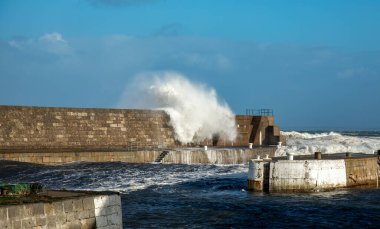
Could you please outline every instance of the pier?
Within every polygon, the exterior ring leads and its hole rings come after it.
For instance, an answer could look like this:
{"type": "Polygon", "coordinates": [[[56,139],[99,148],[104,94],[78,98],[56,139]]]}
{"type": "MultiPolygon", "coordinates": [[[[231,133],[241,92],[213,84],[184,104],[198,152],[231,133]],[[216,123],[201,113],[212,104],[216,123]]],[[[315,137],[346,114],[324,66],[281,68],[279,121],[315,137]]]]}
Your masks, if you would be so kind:
{"type": "Polygon", "coordinates": [[[248,190],[263,192],[316,192],[329,190],[338,188],[342,188],[362,186],[379,186],[380,156],[378,151],[372,155],[356,153],[328,154],[323,155],[319,152],[316,152],[315,155],[303,155],[299,156],[289,155],[286,157],[279,157],[263,159],[258,158],[249,161],[248,182],[248,190]]]}

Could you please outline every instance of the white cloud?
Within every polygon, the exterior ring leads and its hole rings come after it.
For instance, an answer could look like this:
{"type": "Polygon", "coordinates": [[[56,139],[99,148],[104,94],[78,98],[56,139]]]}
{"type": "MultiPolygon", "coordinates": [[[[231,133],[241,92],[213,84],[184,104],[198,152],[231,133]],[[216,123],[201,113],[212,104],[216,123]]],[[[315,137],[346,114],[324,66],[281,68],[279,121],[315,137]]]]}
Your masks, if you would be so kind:
{"type": "Polygon", "coordinates": [[[48,52],[56,54],[68,54],[72,51],[67,41],[63,38],[62,34],[55,32],[54,32],[52,33],[45,34],[38,39],[38,43],[42,48],[48,52]]]}
{"type": "Polygon", "coordinates": [[[38,39],[43,42],[47,42],[56,43],[56,42],[61,43],[67,43],[63,38],[63,37],[60,33],[54,32],[53,33],[47,34],[45,34],[38,39]]]}
{"type": "Polygon", "coordinates": [[[11,47],[17,49],[21,51],[28,52],[32,54],[44,53],[48,53],[58,55],[66,55],[72,53],[72,49],[67,41],[63,38],[62,34],[55,32],[49,33],[43,35],[37,39],[24,39],[26,38],[9,40],[8,45],[11,47]]]}

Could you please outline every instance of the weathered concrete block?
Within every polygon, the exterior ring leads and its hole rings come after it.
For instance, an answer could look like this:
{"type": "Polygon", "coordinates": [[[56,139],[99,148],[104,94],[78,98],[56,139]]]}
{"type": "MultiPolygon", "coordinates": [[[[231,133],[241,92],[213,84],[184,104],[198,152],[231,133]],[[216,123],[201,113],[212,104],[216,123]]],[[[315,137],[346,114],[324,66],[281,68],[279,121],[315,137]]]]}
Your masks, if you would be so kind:
{"type": "MultiPolygon", "coordinates": [[[[84,219],[89,218],[90,213],[88,212],[91,210],[83,210],[79,212],[78,213],[78,219],[84,219]]],[[[92,211],[94,211],[93,209],[92,211]]]]}
{"type": "Polygon", "coordinates": [[[96,208],[100,208],[104,207],[109,206],[109,196],[98,196],[94,198],[95,209],[96,208]]]}
{"type": "Polygon", "coordinates": [[[93,197],[86,197],[88,198],[84,198],[83,201],[83,209],[87,209],[85,210],[91,209],[95,209],[94,201],[93,197]]]}
{"type": "MultiPolygon", "coordinates": [[[[54,202],[51,204],[53,209],[54,209],[54,213],[55,215],[59,215],[64,213],[64,206],[63,202],[54,202]]],[[[47,215],[47,212],[46,213],[47,215]]]]}
{"type": "Polygon", "coordinates": [[[3,206],[1,207],[0,208],[0,221],[3,220],[7,220],[8,218],[8,212],[7,207],[3,206]]]}
{"type": "Polygon", "coordinates": [[[94,218],[90,218],[86,219],[83,219],[79,222],[81,222],[81,228],[84,229],[89,229],[96,228],[96,219],[94,218]]]}
{"type": "Polygon", "coordinates": [[[22,225],[21,220],[16,220],[12,222],[12,229],[21,229],[22,227],[22,225]]]}
{"type": "Polygon", "coordinates": [[[107,216],[97,216],[96,219],[96,223],[97,227],[103,227],[108,225],[108,223],[107,216]]]}
{"type": "Polygon", "coordinates": [[[58,228],[57,226],[57,222],[54,220],[52,220],[53,216],[49,216],[51,215],[47,216],[47,228],[58,228]]]}
{"type": "Polygon", "coordinates": [[[25,218],[27,219],[23,219],[21,220],[22,228],[31,228],[37,226],[36,223],[36,219],[34,218],[25,218]]]}
{"type": "Polygon", "coordinates": [[[83,204],[82,199],[76,199],[78,200],[73,200],[73,210],[75,211],[79,211],[83,210],[83,204]]]}
{"type": "Polygon", "coordinates": [[[55,221],[58,222],[56,223],[60,225],[64,223],[65,223],[67,218],[66,219],[67,215],[64,213],[59,214],[55,215],[55,221]]]}
{"type": "Polygon", "coordinates": [[[45,226],[47,222],[46,216],[45,215],[42,217],[36,217],[36,225],[39,226],[45,226]]]}
{"type": "Polygon", "coordinates": [[[9,229],[13,228],[12,227],[12,223],[11,225],[10,221],[5,221],[7,220],[4,221],[0,220],[0,228],[9,229]]]}
{"type": "Polygon", "coordinates": [[[32,211],[31,214],[35,216],[36,215],[43,215],[45,214],[44,205],[43,203],[36,203],[37,204],[33,204],[31,207],[32,211]]]}
{"type": "Polygon", "coordinates": [[[18,218],[22,218],[23,217],[23,208],[18,206],[10,206],[6,209],[8,209],[8,219],[13,220],[18,218]],[[22,211],[20,211],[21,209],[22,211]]]}
{"type": "Polygon", "coordinates": [[[98,216],[102,216],[107,215],[107,211],[106,207],[98,207],[100,208],[95,208],[95,214],[96,218],[98,216]]]}
{"type": "Polygon", "coordinates": [[[60,227],[63,229],[81,229],[81,225],[80,221],[76,221],[74,222],[67,222],[60,227]]]}
{"type": "Polygon", "coordinates": [[[69,212],[73,211],[74,207],[73,204],[73,200],[66,200],[64,201],[63,202],[63,206],[64,212],[69,212]]]}
{"type": "Polygon", "coordinates": [[[79,217],[78,212],[73,211],[71,212],[67,212],[66,215],[66,222],[73,222],[79,219],[79,217]]]}

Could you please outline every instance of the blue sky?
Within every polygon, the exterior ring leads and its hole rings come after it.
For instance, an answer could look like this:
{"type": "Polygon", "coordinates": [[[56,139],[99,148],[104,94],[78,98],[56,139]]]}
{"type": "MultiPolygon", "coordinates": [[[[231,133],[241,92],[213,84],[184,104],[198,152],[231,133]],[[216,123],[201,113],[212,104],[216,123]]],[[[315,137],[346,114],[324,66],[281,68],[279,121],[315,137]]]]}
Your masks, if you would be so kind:
{"type": "Polygon", "coordinates": [[[380,130],[380,13],[380,1],[372,0],[294,0],[290,1],[276,0],[216,0],[212,1],[156,0],[1,0],[0,5],[0,104],[7,105],[61,106],[80,107],[116,107],[127,85],[136,74],[147,71],[177,71],[196,81],[205,83],[215,88],[221,98],[227,102],[235,113],[244,113],[246,108],[274,108],[279,125],[285,129],[380,130]]]}

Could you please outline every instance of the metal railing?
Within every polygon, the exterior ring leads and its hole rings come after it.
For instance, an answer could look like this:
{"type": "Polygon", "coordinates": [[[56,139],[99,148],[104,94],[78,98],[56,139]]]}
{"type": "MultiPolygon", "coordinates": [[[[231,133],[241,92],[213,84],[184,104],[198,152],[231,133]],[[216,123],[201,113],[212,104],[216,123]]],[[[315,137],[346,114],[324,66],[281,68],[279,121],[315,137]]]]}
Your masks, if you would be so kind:
{"type": "Polygon", "coordinates": [[[274,114],[273,109],[246,109],[246,115],[259,116],[273,116],[274,114]]]}

